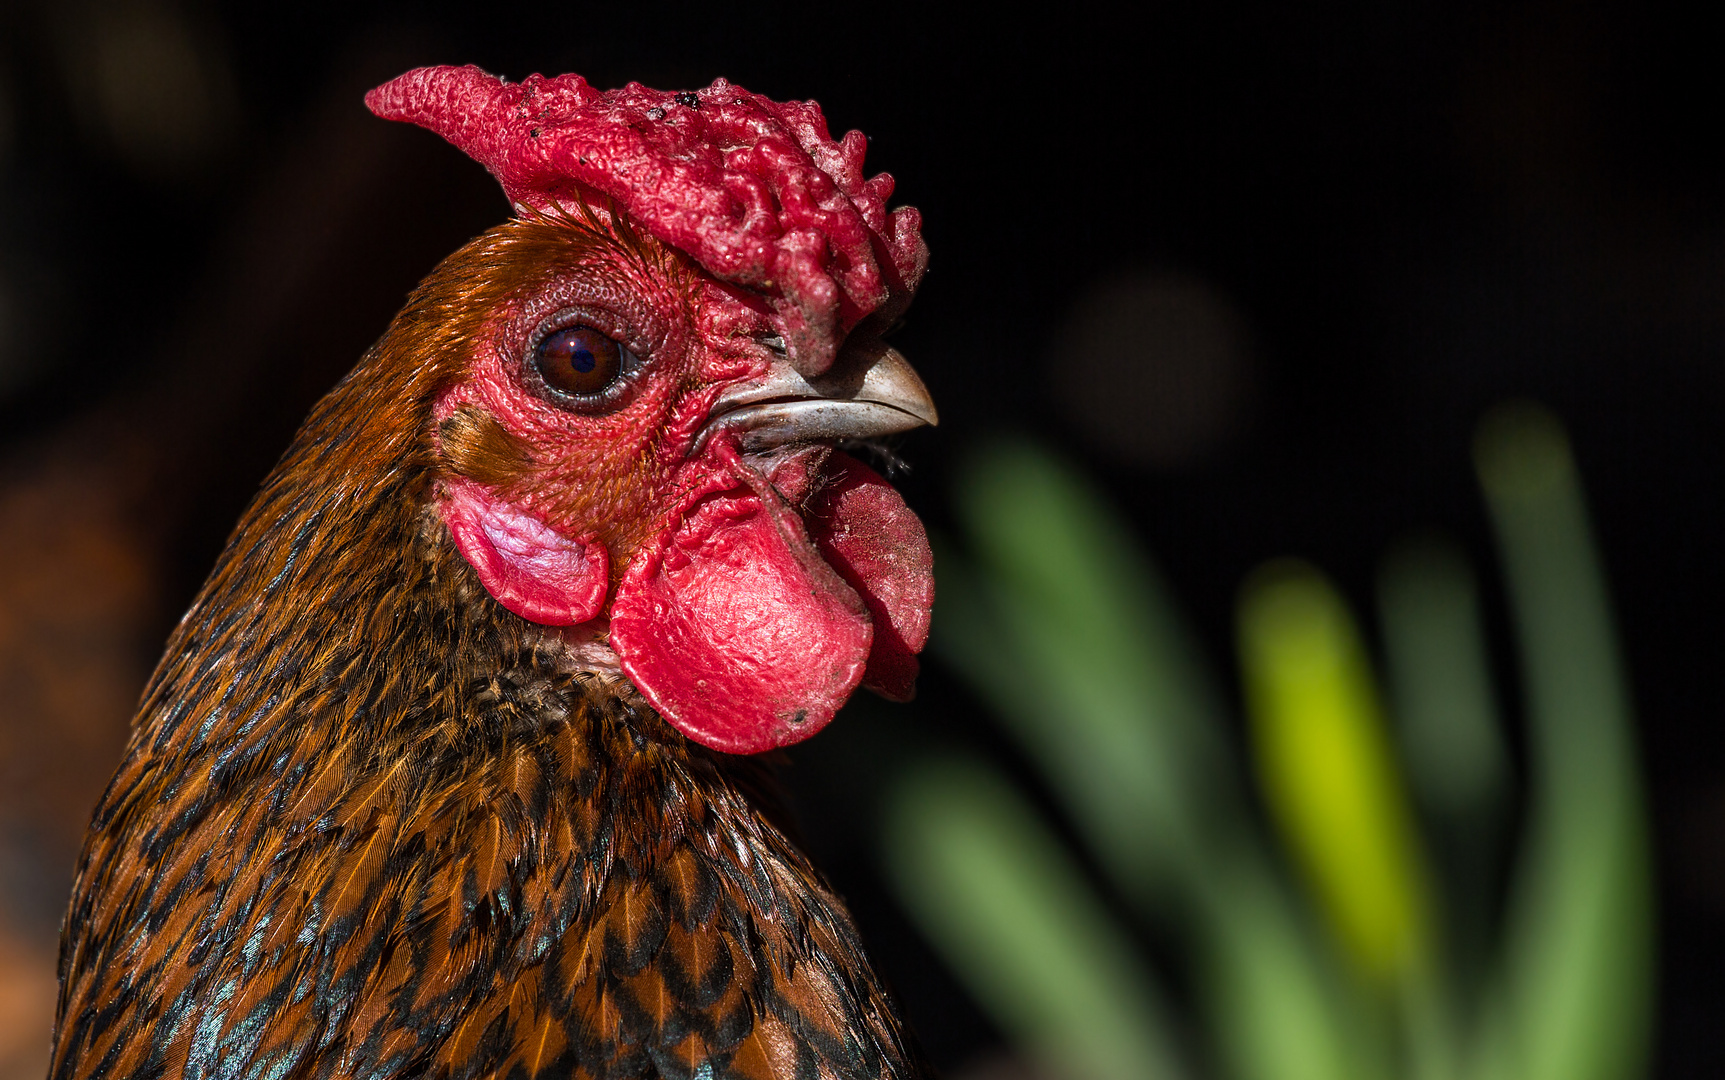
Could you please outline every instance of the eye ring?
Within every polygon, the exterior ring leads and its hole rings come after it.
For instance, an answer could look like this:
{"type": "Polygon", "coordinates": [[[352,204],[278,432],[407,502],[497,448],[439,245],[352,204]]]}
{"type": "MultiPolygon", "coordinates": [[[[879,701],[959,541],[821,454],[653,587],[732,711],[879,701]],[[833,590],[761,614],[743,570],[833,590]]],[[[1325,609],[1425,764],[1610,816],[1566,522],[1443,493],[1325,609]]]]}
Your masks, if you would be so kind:
{"type": "Polygon", "coordinates": [[[531,346],[527,359],[530,379],[550,402],[561,407],[583,412],[606,412],[626,403],[634,376],[642,365],[640,358],[626,346],[606,332],[584,322],[577,322],[550,329],[531,346]]]}

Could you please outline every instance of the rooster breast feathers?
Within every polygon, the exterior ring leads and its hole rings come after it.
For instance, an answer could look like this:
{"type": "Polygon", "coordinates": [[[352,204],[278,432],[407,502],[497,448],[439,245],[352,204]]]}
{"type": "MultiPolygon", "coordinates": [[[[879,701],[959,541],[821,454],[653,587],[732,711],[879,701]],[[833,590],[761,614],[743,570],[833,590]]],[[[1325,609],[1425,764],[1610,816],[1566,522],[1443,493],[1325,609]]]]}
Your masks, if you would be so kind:
{"type": "Polygon", "coordinates": [[[876,333],[910,298],[925,259],[913,213],[883,211],[891,179],[862,180],[860,135],[833,143],[813,103],[778,105],[721,82],[694,94],[592,90],[574,76],[509,85],[471,69],[429,69],[373,92],[373,108],[437,128],[498,172],[519,213],[452,256],[421,285],[379,343],[313,413],[246,513],[147,687],[126,758],[95,814],[65,927],[53,1078],[420,1076],[884,1077],[917,1071],[842,905],[757,804],[751,753],[818,731],[857,685],[908,698],[933,596],[926,538],[896,492],[834,444],[934,422],[916,373],[876,333]]]}

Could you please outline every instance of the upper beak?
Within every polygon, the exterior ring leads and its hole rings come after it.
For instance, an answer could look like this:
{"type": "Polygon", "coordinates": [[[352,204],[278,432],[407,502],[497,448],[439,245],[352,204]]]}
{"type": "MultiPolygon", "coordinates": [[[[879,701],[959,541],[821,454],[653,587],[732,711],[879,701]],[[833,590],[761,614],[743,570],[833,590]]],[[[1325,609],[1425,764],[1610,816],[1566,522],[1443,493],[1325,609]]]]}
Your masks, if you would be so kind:
{"type": "Polygon", "coordinates": [[[864,439],[884,436],[939,423],[934,403],[919,377],[904,356],[879,340],[847,343],[831,369],[810,381],[794,371],[783,357],[776,360],[764,376],[729,388],[716,399],[695,446],[699,447],[717,429],[739,430],[744,451],[761,451],[792,442],[829,439],[864,439]]]}

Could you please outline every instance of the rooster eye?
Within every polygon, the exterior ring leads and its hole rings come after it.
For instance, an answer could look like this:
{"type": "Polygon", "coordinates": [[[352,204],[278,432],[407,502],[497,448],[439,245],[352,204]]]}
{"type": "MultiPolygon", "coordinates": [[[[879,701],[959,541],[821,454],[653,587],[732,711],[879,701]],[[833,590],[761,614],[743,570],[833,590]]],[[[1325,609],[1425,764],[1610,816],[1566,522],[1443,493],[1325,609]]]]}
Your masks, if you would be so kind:
{"type": "Polygon", "coordinates": [[[578,398],[593,398],[607,391],[637,362],[635,356],[611,337],[591,327],[578,325],[559,330],[545,336],[535,349],[533,361],[538,374],[550,389],[578,398]]]}

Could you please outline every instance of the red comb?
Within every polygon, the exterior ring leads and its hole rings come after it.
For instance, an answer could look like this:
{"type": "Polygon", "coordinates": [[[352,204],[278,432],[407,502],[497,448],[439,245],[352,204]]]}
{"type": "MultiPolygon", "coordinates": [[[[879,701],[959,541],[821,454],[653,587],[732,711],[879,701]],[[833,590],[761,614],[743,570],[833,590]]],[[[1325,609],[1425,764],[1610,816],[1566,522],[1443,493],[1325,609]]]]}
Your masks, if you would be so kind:
{"type": "Polygon", "coordinates": [[[719,279],[769,295],[792,365],[809,377],[831,365],[836,344],[858,321],[880,310],[890,315],[909,301],[927,265],[918,212],[909,207],[885,210],[895,182],[886,173],[863,179],[864,136],[857,130],[834,142],[817,102],[778,103],[719,79],[704,90],[677,93],[652,90],[634,83],[615,91],[596,91],[581,76],[530,77],[515,85],[472,66],[417,68],[369,92],[365,103],[381,118],[413,122],[440,135],[491,170],[514,203],[542,208],[587,189],[609,197],[653,236],[684,251],[719,279]]]}

